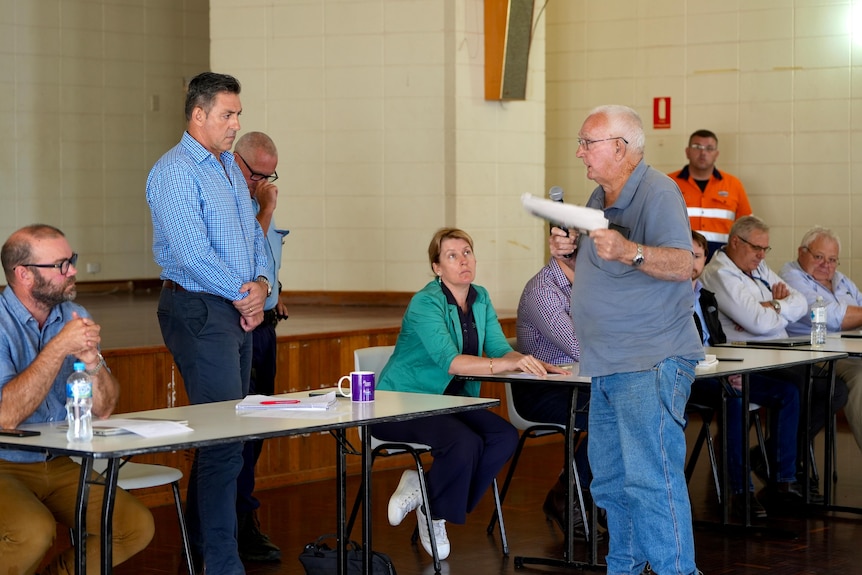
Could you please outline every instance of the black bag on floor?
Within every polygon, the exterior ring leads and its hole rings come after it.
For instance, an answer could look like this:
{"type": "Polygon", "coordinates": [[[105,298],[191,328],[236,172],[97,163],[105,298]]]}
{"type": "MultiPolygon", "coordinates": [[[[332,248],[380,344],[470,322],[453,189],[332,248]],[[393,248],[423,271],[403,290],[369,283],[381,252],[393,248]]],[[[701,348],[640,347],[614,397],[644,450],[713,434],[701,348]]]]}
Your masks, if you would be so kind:
{"type": "MultiPolygon", "coordinates": [[[[331,575],[337,573],[337,550],[329,547],[324,540],[337,538],[333,533],[319,537],[315,542],[307,544],[300,555],[299,560],[303,566],[307,575],[331,575]]],[[[362,575],[362,548],[356,541],[349,541],[346,546],[348,574],[353,575],[362,575]]],[[[397,575],[393,564],[389,556],[380,552],[372,552],[372,575],[397,575]]]]}

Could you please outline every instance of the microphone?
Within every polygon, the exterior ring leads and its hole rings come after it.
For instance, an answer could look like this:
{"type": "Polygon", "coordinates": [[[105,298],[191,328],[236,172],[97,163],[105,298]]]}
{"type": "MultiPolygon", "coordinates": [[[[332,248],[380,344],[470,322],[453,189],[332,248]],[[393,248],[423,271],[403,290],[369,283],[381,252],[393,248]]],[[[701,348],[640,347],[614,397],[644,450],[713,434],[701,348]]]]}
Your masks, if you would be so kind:
{"type": "Polygon", "coordinates": [[[554,201],[562,203],[563,201],[563,189],[559,186],[552,186],[549,191],[549,198],[554,201]]]}
{"type": "MultiPolygon", "coordinates": [[[[555,202],[563,203],[563,189],[559,186],[552,186],[549,191],[549,199],[555,202]]],[[[570,235],[567,228],[564,224],[562,224],[552,222],[549,224],[550,228],[556,227],[562,229],[566,232],[566,236],[570,235]]]]}
{"type": "MultiPolygon", "coordinates": [[[[562,187],[558,186],[552,186],[549,190],[549,198],[553,201],[563,203],[563,191],[562,187]]],[[[552,222],[549,224],[550,228],[557,227],[564,230],[567,237],[569,236],[569,232],[566,226],[562,224],[557,224],[552,222]]],[[[562,257],[568,258],[572,258],[574,252],[571,254],[566,255],[562,257]]]]}

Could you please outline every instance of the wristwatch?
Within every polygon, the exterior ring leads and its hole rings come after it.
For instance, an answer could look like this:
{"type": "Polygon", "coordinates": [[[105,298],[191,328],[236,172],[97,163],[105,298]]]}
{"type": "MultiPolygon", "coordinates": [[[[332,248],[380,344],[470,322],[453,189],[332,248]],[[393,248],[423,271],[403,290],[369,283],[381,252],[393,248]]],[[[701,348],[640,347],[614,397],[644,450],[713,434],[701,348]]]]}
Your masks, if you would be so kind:
{"type": "Polygon", "coordinates": [[[643,247],[641,244],[637,244],[637,250],[636,254],[632,260],[631,265],[635,267],[641,266],[644,262],[644,258],[643,247]]]}
{"type": "Polygon", "coordinates": [[[255,281],[260,283],[264,283],[266,285],[267,291],[267,297],[271,296],[272,290],[272,286],[270,282],[266,277],[261,275],[257,277],[255,281]]]}
{"type": "Polygon", "coordinates": [[[91,369],[85,369],[85,373],[91,377],[97,375],[106,365],[105,360],[101,353],[97,353],[99,361],[95,367],[91,369]]]}
{"type": "Polygon", "coordinates": [[[781,312],[781,306],[779,301],[774,299],[769,302],[770,304],[776,312],[776,313],[780,314],[781,312]]]}

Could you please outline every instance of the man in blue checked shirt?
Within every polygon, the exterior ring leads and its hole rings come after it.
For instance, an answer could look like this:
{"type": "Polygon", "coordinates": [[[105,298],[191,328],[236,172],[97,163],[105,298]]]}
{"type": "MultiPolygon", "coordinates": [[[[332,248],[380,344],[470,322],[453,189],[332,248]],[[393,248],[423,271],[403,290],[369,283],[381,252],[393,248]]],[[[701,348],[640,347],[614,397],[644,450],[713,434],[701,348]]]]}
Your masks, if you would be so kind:
{"type": "MultiPolygon", "coordinates": [[[[580,360],[580,347],[570,312],[571,294],[575,262],[575,258],[551,258],[550,262],[537,273],[525,286],[519,302],[517,316],[517,351],[556,365],[571,364],[580,360]]],[[[518,413],[527,420],[565,425],[568,421],[571,390],[557,385],[512,385],[513,400],[518,413]]],[[[557,481],[548,493],[542,511],[563,530],[566,496],[565,473],[561,473],[557,481]]],[[[575,454],[575,462],[584,494],[586,510],[593,509],[589,488],[591,477],[586,442],[581,442],[575,454]]],[[[582,411],[576,417],[576,426],[586,431],[589,390],[579,390],[577,408],[582,411]]],[[[584,539],[585,533],[579,502],[576,497],[573,512],[576,537],[584,539]]]]}
{"type": "MultiPolygon", "coordinates": [[[[162,335],[183,378],[191,404],[241,399],[248,391],[252,354],[252,330],[263,321],[264,304],[274,280],[268,274],[266,239],[256,217],[244,176],[230,151],[240,127],[239,116],[242,111],[239,82],[231,76],[206,72],[190,80],[185,106],[187,129],[178,145],[167,152],[153,167],[146,183],[146,198],[150,207],[154,231],[153,242],[154,259],[162,268],[163,286],[157,312],[162,335]]],[[[237,550],[236,479],[242,465],[242,443],[198,448],[190,475],[187,510],[191,546],[199,568],[205,567],[208,575],[237,575],[245,572],[237,550]]]]}
{"type": "MultiPolygon", "coordinates": [[[[780,271],[781,278],[805,297],[809,306],[816,300],[817,296],[822,296],[827,305],[827,331],[832,332],[862,329],[862,295],[855,283],[839,271],[840,238],[831,229],[815,227],[805,233],[798,248],[797,260],[786,263],[780,271]]],[[[847,384],[848,398],[844,411],[858,446],[862,449],[862,359],[855,357],[835,361],[836,375],[847,384]]],[[[792,335],[805,335],[810,333],[811,327],[810,315],[806,314],[797,321],[787,326],[788,333],[792,335]]]]}

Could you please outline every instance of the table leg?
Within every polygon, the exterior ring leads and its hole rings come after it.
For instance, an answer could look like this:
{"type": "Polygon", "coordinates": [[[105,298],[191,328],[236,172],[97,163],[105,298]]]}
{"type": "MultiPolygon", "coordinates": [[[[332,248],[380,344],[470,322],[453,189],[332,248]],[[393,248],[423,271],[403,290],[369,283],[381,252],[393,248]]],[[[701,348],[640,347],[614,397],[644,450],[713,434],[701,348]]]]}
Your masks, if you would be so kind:
{"type": "MultiPolygon", "coordinates": [[[[743,441],[742,452],[742,479],[743,499],[744,503],[743,508],[743,523],[745,528],[751,527],[751,519],[750,514],[751,506],[749,485],[751,468],[750,463],[750,409],[749,380],[745,376],[742,386],[742,437],[743,441]]],[[[728,505],[730,504],[728,497],[728,505]]]]}
{"type": "Polygon", "coordinates": [[[86,575],[86,535],[87,531],[86,522],[87,508],[89,496],[89,489],[90,485],[89,480],[93,467],[93,457],[82,457],[80,477],[76,503],[75,528],[74,536],[75,556],[75,571],[77,575],[86,575]]]}
{"type": "Polygon", "coordinates": [[[103,575],[109,575],[112,571],[112,521],[118,478],[119,465],[120,461],[118,458],[110,458],[104,474],[104,489],[102,506],[101,529],[101,571],[103,575]]]}
{"type": "Polygon", "coordinates": [[[373,551],[372,540],[372,514],[371,495],[372,491],[371,487],[372,477],[371,470],[372,466],[371,457],[372,453],[369,430],[367,426],[360,427],[360,434],[362,438],[361,471],[363,491],[362,496],[363,526],[363,573],[372,573],[372,555],[373,551]]]}
{"type": "Polygon", "coordinates": [[[721,508],[721,522],[717,525],[711,522],[699,521],[694,522],[696,527],[717,528],[727,532],[741,531],[746,534],[753,534],[757,533],[778,538],[796,538],[797,534],[790,531],[751,524],[751,495],[748,488],[751,470],[750,465],[750,442],[749,438],[750,416],[750,398],[749,393],[750,379],[748,373],[742,373],[741,377],[742,387],[740,395],[741,401],[742,461],[741,477],[742,481],[744,502],[743,511],[744,516],[742,525],[730,523],[730,514],[731,502],[729,480],[728,457],[728,443],[727,424],[728,417],[727,398],[735,393],[727,378],[721,378],[722,383],[721,416],[722,441],[721,456],[721,491],[722,495],[721,508]]]}
{"type": "MultiPolygon", "coordinates": [[[[827,402],[828,416],[825,432],[824,467],[823,477],[824,489],[824,504],[817,507],[827,511],[832,511],[862,514],[862,507],[842,506],[833,504],[832,481],[834,471],[834,450],[836,429],[835,428],[835,418],[833,414],[833,399],[836,375],[834,361],[829,361],[827,374],[830,384],[830,389],[827,402]]],[[[810,450],[806,449],[807,457],[810,457],[810,450]]],[[[806,501],[808,501],[808,493],[806,489],[806,501]]]]}
{"type": "Polygon", "coordinates": [[[344,447],[346,439],[344,429],[338,429],[336,432],[336,476],[337,498],[337,574],[342,575],[347,575],[347,560],[346,547],[347,543],[346,528],[346,455],[344,447]]]}
{"type": "MultiPolygon", "coordinates": [[[[565,523],[567,527],[565,536],[566,542],[563,559],[515,556],[515,567],[520,568],[526,564],[552,566],[578,570],[604,570],[607,566],[597,562],[598,551],[596,534],[597,514],[595,503],[592,504],[592,514],[590,518],[589,525],[585,525],[585,532],[590,539],[590,543],[588,560],[584,562],[574,561],[574,518],[572,512],[576,488],[572,487],[572,480],[575,475],[574,459],[575,451],[574,431],[576,426],[578,387],[573,386],[570,398],[570,408],[565,437],[566,470],[565,474],[567,502],[565,512],[565,523]]],[[[581,499],[581,510],[584,504],[581,499]]]]}

